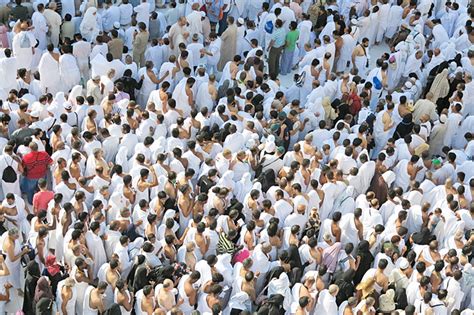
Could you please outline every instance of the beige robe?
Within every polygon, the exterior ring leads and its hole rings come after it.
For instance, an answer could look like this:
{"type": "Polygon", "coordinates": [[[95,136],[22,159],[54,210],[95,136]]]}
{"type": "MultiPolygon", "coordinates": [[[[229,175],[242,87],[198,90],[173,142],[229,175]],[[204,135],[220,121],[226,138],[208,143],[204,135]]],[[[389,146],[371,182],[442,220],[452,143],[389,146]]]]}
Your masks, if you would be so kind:
{"type": "Polygon", "coordinates": [[[60,28],[62,23],[62,19],[60,15],[56,12],[50,9],[45,9],[43,13],[44,17],[46,18],[49,29],[50,41],[55,47],[58,47],[59,43],[60,28]]]}
{"type": "Polygon", "coordinates": [[[221,49],[221,54],[219,62],[217,66],[218,71],[222,71],[227,63],[232,60],[236,54],[237,50],[237,27],[233,24],[228,26],[228,28],[222,33],[221,38],[222,42],[221,49]]]}

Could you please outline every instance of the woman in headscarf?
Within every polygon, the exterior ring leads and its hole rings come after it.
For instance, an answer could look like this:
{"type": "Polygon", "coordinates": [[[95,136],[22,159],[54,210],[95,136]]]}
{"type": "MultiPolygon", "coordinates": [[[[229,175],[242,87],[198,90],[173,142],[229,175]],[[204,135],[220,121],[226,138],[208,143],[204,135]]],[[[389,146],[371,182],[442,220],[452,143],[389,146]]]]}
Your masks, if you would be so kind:
{"type": "Polygon", "coordinates": [[[41,277],[40,277],[37,283],[34,295],[34,299],[33,301],[35,309],[36,307],[36,303],[37,303],[43,298],[51,299],[52,300],[54,298],[50,284],[48,278],[44,276],[43,276],[41,277]]]}
{"type": "Polygon", "coordinates": [[[134,264],[131,270],[127,279],[127,282],[129,286],[129,290],[136,293],[140,290],[146,285],[148,284],[148,273],[147,269],[145,265],[145,256],[141,255],[138,255],[134,264]]]}
{"type": "Polygon", "coordinates": [[[81,85],[77,85],[73,87],[68,95],[68,102],[74,106],[78,105],[77,104],[76,99],[78,96],[83,96],[83,88],[81,85]]]}
{"type": "Polygon", "coordinates": [[[234,197],[238,200],[243,200],[246,195],[250,192],[252,186],[251,175],[250,173],[246,173],[242,176],[241,180],[236,183],[235,184],[234,197]]]}
{"type": "Polygon", "coordinates": [[[370,251],[370,246],[368,241],[362,240],[359,244],[357,250],[356,259],[356,263],[357,267],[356,272],[354,276],[354,283],[355,285],[359,284],[365,274],[371,267],[374,258],[370,251]]]}
{"type": "Polygon", "coordinates": [[[23,307],[22,309],[25,314],[34,314],[34,310],[33,301],[35,295],[35,291],[38,281],[41,276],[41,274],[38,263],[33,260],[28,263],[25,271],[25,279],[24,292],[23,307]]]}
{"type": "Polygon", "coordinates": [[[80,30],[81,34],[87,41],[92,42],[95,38],[95,37],[99,32],[99,30],[97,22],[97,8],[93,7],[89,7],[91,8],[88,8],[80,25],[80,30]]]}
{"type": "Polygon", "coordinates": [[[450,85],[449,86],[448,76],[449,72],[448,68],[444,68],[440,73],[438,73],[433,82],[429,91],[434,94],[432,100],[435,104],[438,100],[439,99],[444,98],[448,96],[450,85]]]}
{"type": "Polygon", "coordinates": [[[348,270],[340,274],[335,277],[335,284],[338,285],[339,289],[338,293],[336,297],[336,301],[337,305],[341,305],[341,303],[345,301],[349,298],[353,296],[354,296],[355,291],[355,287],[353,281],[355,275],[355,271],[352,269],[348,269],[348,270]]]}
{"type": "Polygon", "coordinates": [[[52,255],[48,255],[46,258],[45,264],[46,268],[43,271],[43,276],[47,276],[50,279],[52,291],[54,296],[56,296],[57,286],[58,288],[58,283],[64,279],[65,277],[64,271],[64,267],[58,264],[56,260],[56,256],[52,255]]]}
{"type": "Polygon", "coordinates": [[[284,261],[290,265],[291,270],[288,274],[291,284],[293,285],[298,281],[300,280],[305,266],[302,265],[302,263],[298,248],[296,245],[290,245],[287,250],[288,258],[284,261]]]}
{"type": "Polygon", "coordinates": [[[121,315],[122,313],[122,311],[119,304],[115,303],[111,305],[108,310],[106,310],[105,314],[108,315],[121,315]]]}
{"type": "Polygon", "coordinates": [[[393,135],[393,139],[396,140],[403,138],[411,133],[413,129],[414,124],[413,121],[413,116],[410,112],[404,116],[402,120],[397,126],[393,135]]]}
{"type": "Polygon", "coordinates": [[[227,170],[218,181],[217,186],[222,187],[228,188],[232,195],[235,188],[235,182],[233,181],[234,173],[232,170],[227,170]]]}
{"type": "Polygon", "coordinates": [[[383,164],[383,160],[377,158],[375,168],[374,174],[370,182],[369,191],[374,192],[376,197],[379,202],[379,205],[383,204],[387,200],[388,186],[385,180],[384,174],[388,171],[383,164]]]}

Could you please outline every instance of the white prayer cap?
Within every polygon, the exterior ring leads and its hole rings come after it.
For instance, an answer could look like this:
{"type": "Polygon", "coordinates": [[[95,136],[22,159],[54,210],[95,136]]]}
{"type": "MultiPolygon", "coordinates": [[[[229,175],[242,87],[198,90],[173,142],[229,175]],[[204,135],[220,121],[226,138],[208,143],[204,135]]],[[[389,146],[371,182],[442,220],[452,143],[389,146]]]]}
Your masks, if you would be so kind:
{"type": "Polygon", "coordinates": [[[387,184],[389,186],[394,182],[396,178],[396,174],[392,171],[386,171],[386,172],[382,174],[382,176],[384,180],[387,184]]]}
{"type": "Polygon", "coordinates": [[[447,120],[447,115],[445,114],[441,114],[439,118],[439,120],[441,123],[445,123],[447,120]]]}
{"type": "Polygon", "coordinates": [[[244,19],[242,18],[238,18],[237,22],[242,25],[245,23],[244,19]]]}
{"type": "Polygon", "coordinates": [[[405,84],[405,87],[408,89],[412,88],[413,84],[409,81],[408,80],[405,84]]]}
{"type": "Polygon", "coordinates": [[[457,67],[455,71],[455,73],[463,72],[463,68],[461,67],[457,67]]]}
{"type": "Polygon", "coordinates": [[[251,149],[255,147],[256,145],[256,141],[253,139],[248,139],[246,143],[246,147],[249,149],[251,149]]]}
{"type": "Polygon", "coordinates": [[[453,72],[457,69],[457,65],[456,62],[452,61],[449,65],[449,69],[452,73],[453,72]]]}
{"type": "Polygon", "coordinates": [[[31,117],[38,118],[40,117],[40,112],[37,110],[33,111],[30,113],[30,115],[31,117]]]}
{"type": "Polygon", "coordinates": [[[403,257],[402,257],[398,260],[400,260],[399,265],[400,269],[404,270],[408,268],[409,267],[409,263],[407,259],[403,257]]]}
{"type": "Polygon", "coordinates": [[[24,95],[23,95],[21,99],[25,101],[29,104],[31,104],[35,102],[37,100],[35,96],[29,93],[28,93],[24,95]]]}
{"type": "Polygon", "coordinates": [[[117,101],[117,105],[121,108],[127,108],[128,105],[130,100],[128,99],[124,99],[120,100],[118,103],[117,101]]]}
{"type": "Polygon", "coordinates": [[[113,23],[113,27],[116,29],[119,29],[120,27],[120,23],[116,21],[116,22],[113,23]]]}
{"type": "Polygon", "coordinates": [[[267,142],[275,142],[275,136],[273,135],[269,135],[267,139],[267,142]]]}
{"type": "Polygon", "coordinates": [[[63,105],[64,109],[68,110],[72,109],[72,105],[68,102],[65,102],[63,105]]]}
{"type": "Polygon", "coordinates": [[[99,80],[100,78],[101,77],[97,74],[96,74],[92,77],[92,80],[96,81],[94,80],[99,80]]]}
{"type": "Polygon", "coordinates": [[[206,15],[206,13],[202,11],[199,13],[201,13],[201,17],[205,17],[206,15]]]}
{"type": "Polygon", "coordinates": [[[267,141],[267,143],[265,145],[265,150],[266,152],[271,153],[275,151],[275,147],[276,147],[274,142],[267,141]]]}
{"type": "Polygon", "coordinates": [[[402,41],[403,42],[398,43],[395,47],[395,50],[398,51],[399,51],[406,48],[406,43],[402,41]]]}

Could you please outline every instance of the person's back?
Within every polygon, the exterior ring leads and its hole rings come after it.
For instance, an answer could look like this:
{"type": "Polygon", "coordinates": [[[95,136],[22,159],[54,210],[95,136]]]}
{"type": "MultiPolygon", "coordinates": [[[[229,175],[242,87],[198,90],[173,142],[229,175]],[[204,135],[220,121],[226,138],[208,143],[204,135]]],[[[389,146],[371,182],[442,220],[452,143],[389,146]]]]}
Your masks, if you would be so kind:
{"type": "Polygon", "coordinates": [[[20,20],[27,20],[29,17],[29,13],[27,8],[21,4],[21,0],[17,0],[15,1],[16,5],[11,11],[10,13],[13,21],[20,20]]]}
{"type": "Polygon", "coordinates": [[[23,164],[26,172],[26,176],[23,179],[22,185],[23,189],[22,190],[26,192],[28,197],[28,202],[33,203],[33,195],[35,191],[38,180],[45,177],[47,173],[49,166],[52,162],[52,160],[48,153],[44,151],[38,151],[38,145],[33,142],[29,145],[31,152],[23,156],[23,164]]]}
{"type": "Polygon", "coordinates": [[[36,214],[43,210],[47,210],[49,202],[53,199],[54,195],[54,193],[53,192],[48,190],[47,188],[47,184],[46,180],[42,179],[38,182],[38,186],[40,189],[33,197],[33,205],[34,213],[36,214]]]}
{"type": "Polygon", "coordinates": [[[62,25],[61,26],[61,37],[64,42],[65,37],[66,38],[73,39],[75,31],[75,24],[71,21],[64,21],[62,25]]]}

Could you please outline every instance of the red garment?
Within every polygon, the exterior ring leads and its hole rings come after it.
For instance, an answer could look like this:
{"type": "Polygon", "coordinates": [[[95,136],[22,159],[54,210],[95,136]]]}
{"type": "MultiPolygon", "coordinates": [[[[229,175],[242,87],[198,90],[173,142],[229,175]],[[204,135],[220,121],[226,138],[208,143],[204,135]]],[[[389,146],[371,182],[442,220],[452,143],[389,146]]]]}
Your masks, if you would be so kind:
{"type": "Polygon", "coordinates": [[[47,210],[48,206],[48,204],[54,197],[54,193],[51,191],[38,191],[33,197],[33,207],[39,212],[43,210],[47,210]]]}
{"type": "Polygon", "coordinates": [[[350,107],[349,106],[349,110],[353,116],[357,115],[361,108],[361,100],[357,93],[351,93],[349,97],[352,101],[352,103],[350,107]]]}
{"type": "Polygon", "coordinates": [[[49,274],[52,276],[56,275],[59,271],[60,273],[60,267],[56,261],[56,256],[52,255],[48,255],[46,258],[45,264],[49,274]]]}
{"type": "Polygon", "coordinates": [[[23,156],[23,165],[26,170],[26,177],[29,179],[37,179],[42,178],[46,176],[49,165],[53,162],[51,158],[47,152],[43,151],[31,152],[23,156]]]}

